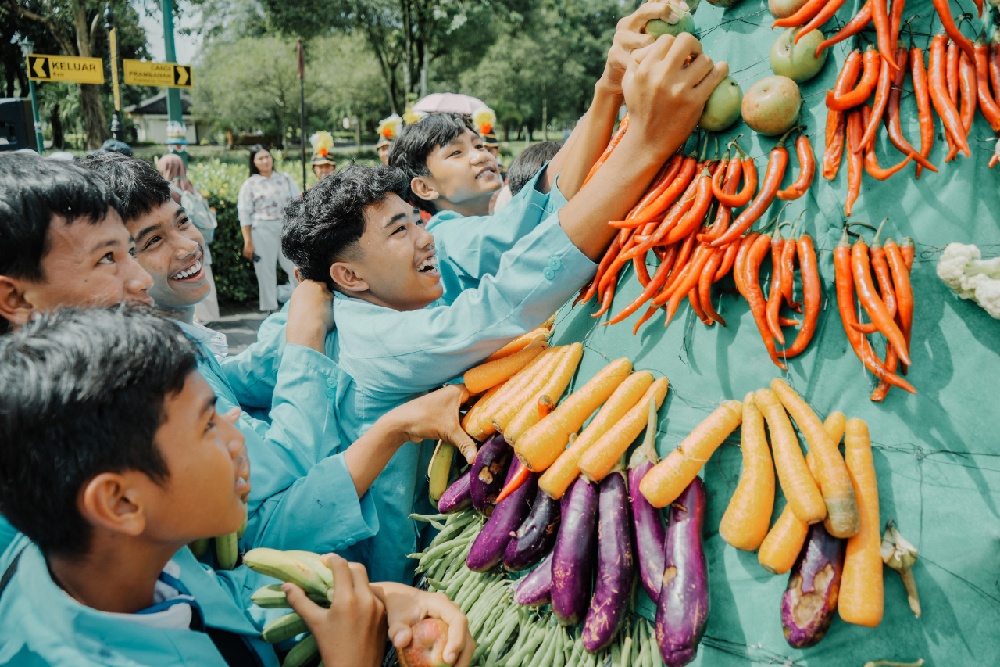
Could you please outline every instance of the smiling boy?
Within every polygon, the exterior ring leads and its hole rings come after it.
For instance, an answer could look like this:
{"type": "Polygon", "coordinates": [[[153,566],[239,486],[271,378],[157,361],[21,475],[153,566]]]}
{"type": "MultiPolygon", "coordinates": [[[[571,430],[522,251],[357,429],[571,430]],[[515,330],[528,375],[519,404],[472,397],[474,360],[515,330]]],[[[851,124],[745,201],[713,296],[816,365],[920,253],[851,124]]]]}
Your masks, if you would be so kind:
{"type": "MultiPolygon", "coordinates": [[[[0,510],[24,533],[0,556],[0,663],[23,667],[100,665],[193,666],[278,666],[277,657],[247,613],[246,595],[269,580],[244,568],[217,574],[197,563],[185,545],[193,540],[234,531],[243,520],[246,482],[240,458],[244,440],[233,424],[237,413],[218,414],[212,389],[196,371],[196,352],[191,342],[172,324],[147,312],[126,309],[77,311],[66,309],[40,318],[0,340],[0,510]]],[[[388,584],[369,584],[363,568],[329,556],[336,583],[328,611],[319,608],[293,587],[288,596],[317,638],[324,664],[339,667],[378,666],[387,630],[398,646],[410,641],[409,626],[425,616],[440,617],[450,625],[447,652],[456,666],[467,667],[473,647],[462,612],[439,596],[388,584]]]]}
{"type": "MultiPolygon", "coordinates": [[[[347,441],[396,404],[456,377],[517,336],[541,324],[590,278],[615,231],[606,221],[620,219],[643,193],[666,159],[682,145],[694,127],[709,93],[728,71],[702,54],[700,43],[689,34],[675,38],[664,37],[645,49],[623,80],[631,120],[628,132],[590,183],[557,214],[549,216],[503,254],[495,275],[484,275],[476,287],[435,303],[445,292],[436,263],[435,238],[419,222],[411,206],[404,201],[409,181],[400,170],[352,166],[325,180],[289,206],[282,234],[283,249],[306,279],[324,281],[336,289],[335,312],[337,327],[327,339],[327,349],[337,354],[344,375],[338,383],[338,407],[347,441]]],[[[378,534],[364,545],[380,579],[405,580],[412,570],[404,555],[415,549],[417,528],[407,516],[422,496],[421,450],[414,444],[401,448],[374,485],[380,525],[378,534]]]]}
{"type": "MultiPolygon", "coordinates": [[[[248,527],[242,545],[329,551],[341,551],[376,532],[378,523],[367,489],[399,446],[415,437],[445,438],[473,446],[458,424],[458,407],[468,393],[455,386],[400,407],[343,447],[337,435],[334,399],[339,369],[322,351],[331,313],[329,293],[322,285],[308,281],[293,292],[284,347],[272,355],[262,373],[273,367],[275,387],[269,422],[261,422],[241,413],[237,427],[246,437],[251,466],[252,487],[248,527]]],[[[125,226],[136,238],[136,258],[154,280],[149,292],[158,310],[175,321],[202,349],[197,366],[218,397],[220,411],[240,406],[240,399],[226,380],[219,361],[212,353],[218,342],[215,333],[192,322],[195,305],[207,295],[209,286],[200,265],[204,238],[169,195],[169,186],[151,166],[132,157],[100,155],[88,158],[86,166],[103,177],[121,201],[125,226]]]]}

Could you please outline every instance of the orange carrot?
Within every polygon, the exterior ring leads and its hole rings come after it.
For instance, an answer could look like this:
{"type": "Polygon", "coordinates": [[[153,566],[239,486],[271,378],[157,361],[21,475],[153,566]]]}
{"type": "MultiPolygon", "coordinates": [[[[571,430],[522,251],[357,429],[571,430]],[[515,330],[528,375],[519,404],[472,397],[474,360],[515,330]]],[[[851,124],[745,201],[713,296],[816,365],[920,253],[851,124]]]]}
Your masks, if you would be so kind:
{"type": "Polygon", "coordinates": [[[781,487],[792,510],[800,520],[807,524],[817,523],[826,517],[826,506],[818,486],[810,473],[794,430],[785,409],[773,391],[763,388],[755,394],[755,403],[764,416],[770,433],[774,460],[781,487]]]}
{"type": "Polygon", "coordinates": [[[509,356],[526,348],[530,345],[540,342],[547,343],[548,337],[551,331],[551,326],[548,321],[541,326],[526,333],[511,341],[488,357],[485,362],[492,361],[509,356]]]}
{"type": "Polygon", "coordinates": [[[578,367],[583,355],[583,345],[577,342],[569,345],[565,354],[558,362],[552,371],[533,395],[529,395],[528,399],[506,425],[501,428],[508,443],[514,444],[525,431],[536,424],[543,418],[539,403],[545,399],[553,406],[557,403],[569,385],[578,367]]]}
{"type": "Polygon", "coordinates": [[[808,531],[808,524],[800,520],[792,510],[790,505],[787,505],[761,544],[758,553],[758,560],[765,569],[773,574],[783,574],[789,571],[794,564],[804,544],[808,531]]]}
{"type": "Polygon", "coordinates": [[[615,391],[587,426],[550,467],[539,477],[539,487],[555,499],[560,499],[579,474],[579,461],[583,453],[642,399],[648,404],[647,392],[655,380],[649,371],[638,371],[629,376],[615,391]]]}
{"type": "Polygon", "coordinates": [[[868,428],[864,421],[854,418],[847,421],[845,436],[845,459],[855,491],[859,509],[861,526],[858,534],[848,539],[838,605],[838,613],[844,621],[869,627],[877,626],[884,615],[883,564],[880,553],[881,542],[878,489],[868,428]]]}
{"type": "MultiPolygon", "coordinates": [[[[759,561],[764,568],[775,574],[784,574],[790,570],[802,549],[808,530],[808,525],[797,518],[787,503],[782,513],[760,547],[758,555],[759,561]]],[[[823,424],[830,438],[838,444],[843,436],[846,418],[842,412],[832,412],[823,424]]],[[[809,452],[805,459],[811,474],[814,472],[815,460],[813,453],[809,452]]]]}
{"type": "Polygon", "coordinates": [[[498,384],[483,394],[466,414],[463,419],[462,424],[464,430],[468,431],[471,424],[476,423],[482,418],[492,398],[506,385],[502,384],[498,384]]]}
{"type": "Polygon", "coordinates": [[[740,401],[731,400],[725,402],[698,425],[691,432],[680,444],[646,474],[640,484],[640,491],[654,507],[665,507],[678,498],[725,439],[740,425],[742,418],[742,405],[740,401]]]}
{"type": "Polygon", "coordinates": [[[470,394],[478,394],[490,388],[506,381],[524,367],[547,347],[547,344],[533,342],[523,349],[507,356],[485,362],[467,371],[463,376],[463,381],[470,394]]]}
{"type": "Polygon", "coordinates": [[[629,375],[632,369],[631,363],[626,357],[612,362],[572,394],[549,415],[527,430],[516,441],[515,452],[529,471],[538,472],[546,470],[564,451],[570,435],[577,432],[593,412],[608,399],[629,375]]]}
{"type": "Polygon", "coordinates": [[[612,427],[605,432],[597,441],[584,452],[579,461],[580,472],[595,483],[602,480],[617,464],[633,441],[643,430],[648,422],[650,396],[655,398],[657,409],[661,406],[668,390],[668,379],[660,378],[653,382],[643,398],[612,427]]]}
{"type": "Polygon", "coordinates": [[[811,452],[816,458],[815,476],[827,508],[827,529],[833,537],[847,538],[857,534],[859,527],[858,510],[852,485],[843,459],[840,455],[835,442],[831,439],[822,422],[808,404],[783,379],[777,378],[771,382],[771,387],[808,442],[811,452]]]}
{"type": "Polygon", "coordinates": [[[774,503],[775,485],[774,468],[766,436],[763,417],[753,401],[753,393],[748,393],[743,402],[741,433],[741,445],[743,460],[743,470],[736,489],[720,522],[719,534],[727,543],[736,548],[752,552],[759,548],[768,533],[774,503]]]}
{"type": "MultiPolygon", "coordinates": [[[[462,425],[470,436],[481,442],[498,430],[494,418],[500,410],[510,407],[514,398],[525,392],[527,387],[535,382],[539,387],[544,379],[539,376],[544,374],[545,370],[552,367],[566,350],[563,345],[544,350],[523,369],[501,386],[499,390],[481,410],[476,412],[474,420],[471,411],[462,425]]],[[[513,413],[505,419],[512,419],[513,413]]],[[[516,406],[512,412],[516,414],[516,406]]]]}

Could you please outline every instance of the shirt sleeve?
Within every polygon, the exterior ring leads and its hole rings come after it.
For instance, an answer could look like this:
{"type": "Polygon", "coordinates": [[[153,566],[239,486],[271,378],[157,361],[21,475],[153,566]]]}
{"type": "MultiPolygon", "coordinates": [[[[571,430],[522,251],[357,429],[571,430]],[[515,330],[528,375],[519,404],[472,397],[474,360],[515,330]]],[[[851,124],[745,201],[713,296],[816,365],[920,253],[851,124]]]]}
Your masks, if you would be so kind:
{"type": "Polygon", "coordinates": [[[558,215],[553,215],[515,245],[504,257],[495,276],[486,276],[477,289],[466,290],[452,304],[401,312],[383,308],[367,309],[365,318],[357,317],[358,309],[335,308],[345,319],[338,325],[341,335],[340,364],[363,391],[396,395],[430,390],[452,379],[483,359],[507,342],[544,322],[593,275],[596,265],[571,242],[559,224],[558,215]],[[386,331],[406,331],[415,334],[406,336],[386,336],[386,331]]]}
{"type": "Polygon", "coordinates": [[[285,336],[284,326],[287,321],[287,311],[283,310],[268,317],[261,326],[257,340],[246,349],[238,354],[228,357],[221,362],[221,372],[242,407],[268,410],[272,407],[273,397],[285,336]]]}
{"type": "Polygon", "coordinates": [[[252,226],[253,220],[253,199],[252,182],[249,178],[242,185],[238,194],[237,207],[238,218],[241,226],[252,226]]]}

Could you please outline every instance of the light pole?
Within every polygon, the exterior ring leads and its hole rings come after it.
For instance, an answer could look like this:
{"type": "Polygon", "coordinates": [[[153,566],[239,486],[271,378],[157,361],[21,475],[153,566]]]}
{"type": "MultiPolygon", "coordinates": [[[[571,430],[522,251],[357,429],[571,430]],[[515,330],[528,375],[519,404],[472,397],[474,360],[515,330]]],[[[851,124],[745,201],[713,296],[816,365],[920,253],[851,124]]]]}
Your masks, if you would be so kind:
{"type": "Polygon", "coordinates": [[[105,8],[104,14],[105,26],[108,32],[109,40],[114,108],[111,126],[111,133],[113,138],[119,141],[124,141],[124,136],[121,112],[121,103],[118,70],[118,40],[117,31],[114,25],[114,18],[109,2],[105,8]]]}
{"type": "MultiPolygon", "coordinates": [[[[36,150],[40,154],[44,153],[44,139],[39,115],[36,91],[34,81],[29,77],[29,92],[32,108],[34,129],[37,146],[36,150]]],[[[27,56],[33,53],[34,45],[31,40],[26,37],[20,42],[20,47],[25,58],[26,63],[28,63],[27,56]]]]}

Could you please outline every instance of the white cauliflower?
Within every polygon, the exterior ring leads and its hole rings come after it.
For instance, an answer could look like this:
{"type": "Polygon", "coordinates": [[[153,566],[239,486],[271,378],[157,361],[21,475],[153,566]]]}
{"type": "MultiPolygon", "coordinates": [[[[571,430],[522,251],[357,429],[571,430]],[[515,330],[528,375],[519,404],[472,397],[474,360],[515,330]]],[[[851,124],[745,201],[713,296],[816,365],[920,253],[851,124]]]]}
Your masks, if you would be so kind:
{"type": "Polygon", "coordinates": [[[974,300],[994,318],[1000,319],[1000,256],[982,261],[980,249],[975,245],[952,243],[945,248],[937,267],[937,276],[961,298],[974,300]]]}

